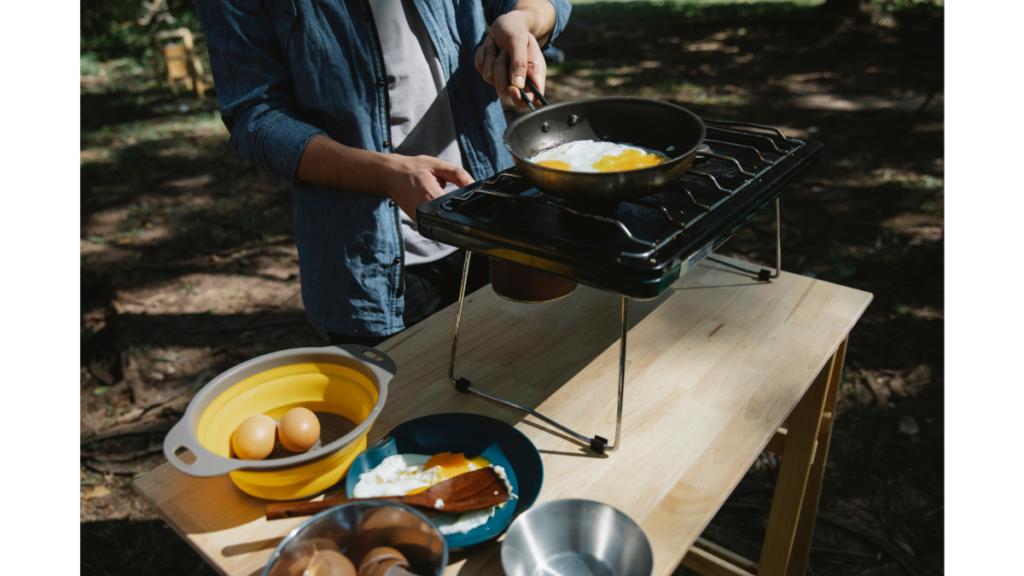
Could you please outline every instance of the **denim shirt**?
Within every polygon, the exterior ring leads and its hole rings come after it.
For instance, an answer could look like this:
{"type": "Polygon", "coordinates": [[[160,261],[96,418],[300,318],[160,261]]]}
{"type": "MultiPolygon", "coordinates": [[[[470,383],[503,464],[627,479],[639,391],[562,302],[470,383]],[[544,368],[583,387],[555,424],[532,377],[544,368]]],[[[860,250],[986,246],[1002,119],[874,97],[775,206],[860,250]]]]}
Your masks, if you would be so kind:
{"type": "MultiPolygon", "coordinates": [[[[293,187],[295,237],[299,253],[303,303],[311,323],[322,330],[357,336],[387,336],[403,330],[403,244],[398,205],[380,197],[312,186],[297,179],[298,164],[306,144],[314,136],[324,134],[346,146],[390,153],[389,110],[386,73],[368,0],[200,0],[195,4],[206,36],[222,118],[230,134],[230,146],[249,161],[290,179],[293,187]]],[[[483,81],[475,67],[475,54],[486,33],[486,23],[512,10],[516,0],[413,0],[433,42],[445,75],[465,168],[478,181],[512,165],[501,139],[506,123],[494,87],[483,81]]],[[[567,0],[550,0],[557,13],[552,39],[565,28],[571,8],[567,0]]]]}

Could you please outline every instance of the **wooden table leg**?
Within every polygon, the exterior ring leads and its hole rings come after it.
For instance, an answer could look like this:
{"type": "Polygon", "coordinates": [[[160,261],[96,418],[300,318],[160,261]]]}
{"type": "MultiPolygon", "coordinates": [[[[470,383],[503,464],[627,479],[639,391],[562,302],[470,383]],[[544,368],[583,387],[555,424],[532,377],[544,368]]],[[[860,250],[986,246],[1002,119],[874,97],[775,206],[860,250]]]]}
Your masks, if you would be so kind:
{"type": "Polygon", "coordinates": [[[758,576],[785,576],[804,573],[806,567],[825,465],[835,403],[846,347],[845,340],[823,368],[803,398],[790,415],[781,465],[757,572],[758,576]]]}
{"type": "Polygon", "coordinates": [[[848,342],[846,338],[823,368],[788,419],[788,429],[780,429],[767,448],[782,455],[782,462],[774,495],[760,561],[756,564],[699,538],[683,560],[682,564],[706,576],[791,576],[804,574],[807,566],[831,435],[834,413],[848,342]]]}
{"type": "Polygon", "coordinates": [[[848,340],[848,337],[839,347],[835,355],[835,360],[825,401],[824,411],[818,436],[818,443],[805,492],[792,549],[787,573],[803,575],[806,571],[820,498],[820,493],[826,467],[837,398],[842,376],[848,340]]]}
{"type": "Polygon", "coordinates": [[[757,564],[724,548],[699,537],[684,557],[681,564],[705,576],[754,576],[757,572],[757,564]]]}

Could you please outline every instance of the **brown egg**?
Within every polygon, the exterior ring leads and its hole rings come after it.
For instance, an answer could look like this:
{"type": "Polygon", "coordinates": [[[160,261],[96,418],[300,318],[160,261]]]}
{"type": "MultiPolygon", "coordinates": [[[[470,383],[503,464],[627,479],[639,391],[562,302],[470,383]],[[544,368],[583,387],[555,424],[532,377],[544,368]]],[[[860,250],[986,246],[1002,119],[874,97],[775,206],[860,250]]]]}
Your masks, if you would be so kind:
{"type": "Polygon", "coordinates": [[[275,421],[267,415],[256,415],[250,417],[241,423],[232,435],[231,440],[232,449],[238,458],[248,460],[261,460],[267,457],[273,450],[275,443],[275,421]]]}
{"type": "MultiPolygon", "coordinates": [[[[400,533],[409,533],[425,531],[429,525],[418,517],[399,508],[387,506],[368,510],[363,516],[358,529],[363,533],[384,529],[392,532],[401,527],[400,533]]],[[[392,540],[391,544],[405,544],[406,542],[392,540]]],[[[429,539],[431,534],[424,532],[429,539]]]]}
{"type": "Polygon", "coordinates": [[[281,418],[278,427],[278,434],[281,444],[287,449],[293,452],[305,452],[315,445],[320,435],[320,424],[315,414],[307,408],[298,407],[290,410],[281,418]]]}
{"type": "Polygon", "coordinates": [[[381,546],[371,550],[365,555],[360,563],[358,576],[372,576],[383,575],[387,570],[393,566],[399,566],[405,568],[409,568],[409,563],[403,554],[396,549],[385,546],[381,546]]]}
{"type": "Polygon", "coordinates": [[[303,575],[306,576],[358,576],[353,564],[346,556],[334,550],[326,549],[318,550],[310,560],[303,575]]]}

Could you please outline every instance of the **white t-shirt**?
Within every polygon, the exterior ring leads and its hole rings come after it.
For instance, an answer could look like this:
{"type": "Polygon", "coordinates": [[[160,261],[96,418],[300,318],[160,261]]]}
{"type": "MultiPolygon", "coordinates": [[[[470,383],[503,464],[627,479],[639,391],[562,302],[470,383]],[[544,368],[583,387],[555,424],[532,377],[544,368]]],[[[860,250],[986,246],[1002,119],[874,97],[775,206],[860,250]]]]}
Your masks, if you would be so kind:
{"type": "MultiPolygon", "coordinates": [[[[463,166],[444,74],[434,46],[419,14],[411,0],[369,0],[381,44],[389,91],[392,152],[408,156],[425,155],[439,158],[459,167],[463,166]]],[[[410,265],[428,263],[444,257],[455,251],[455,247],[426,239],[416,231],[416,225],[408,215],[400,210],[405,246],[405,264],[410,265]]],[[[449,183],[445,189],[448,193],[457,187],[449,183]]]]}

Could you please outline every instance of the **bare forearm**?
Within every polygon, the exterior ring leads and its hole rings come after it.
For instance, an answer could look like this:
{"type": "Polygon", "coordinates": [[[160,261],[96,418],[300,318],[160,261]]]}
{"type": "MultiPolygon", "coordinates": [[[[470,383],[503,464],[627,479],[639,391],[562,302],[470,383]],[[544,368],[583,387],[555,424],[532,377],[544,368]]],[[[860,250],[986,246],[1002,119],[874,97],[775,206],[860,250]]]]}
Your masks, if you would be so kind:
{"type": "Polygon", "coordinates": [[[307,144],[299,162],[298,171],[298,179],[316,186],[340,189],[365,194],[382,195],[381,174],[392,166],[394,159],[385,154],[345,146],[326,136],[320,135],[313,137],[307,144]]]}
{"type": "Polygon", "coordinates": [[[345,146],[323,135],[317,135],[309,140],[300,159],[297,174],[299,179],[316,186],[370,195],[375,195],[392,200],[415,221],[417,207],[424,202],[443,195],[445,183],[453,183],[461,187],[473,182],[472,176],[463,169],[442,160],[427,156],[412,157],[364,150],[345,146]]]}
{"type": "Polygon", "coordinates": [[[519,16],[524,17],[524,23],[541,46],[545,44],[553,31],[556,19],[556,10],[549,0],[519,0],[514,6],[514,12],[520,13],[519,16]]]}

